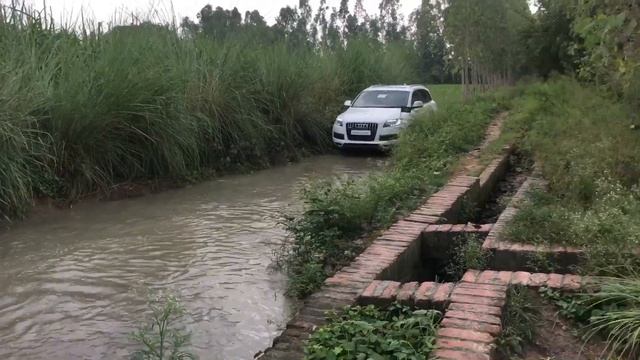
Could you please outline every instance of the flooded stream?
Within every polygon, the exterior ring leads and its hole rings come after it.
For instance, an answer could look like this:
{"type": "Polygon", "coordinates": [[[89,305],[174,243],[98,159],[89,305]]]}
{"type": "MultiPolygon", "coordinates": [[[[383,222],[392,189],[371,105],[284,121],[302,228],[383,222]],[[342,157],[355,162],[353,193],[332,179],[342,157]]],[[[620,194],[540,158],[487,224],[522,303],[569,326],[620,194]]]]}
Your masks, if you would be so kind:
{"type": "Polygon", "coordinates": [[[110,202],[85,201],[68,210],[44,211],[0,234],[0,359],[125,359],[133,351],[129,335],[145,318],[148,289],[164,290],[177,294],[188,313],[187,327],[192,333],[192,350],[202,359],[251,359],[254,353],[268,346],[287,321],[292,310],[292,302],[284,296],[286,281],[283,275],[270,269],[273,250],[286,234],[277,223],[280,213],[298,207],[296,191],[307,180],[343,174],[364,174],[383,164],[383,158],[319,156],[285,167],[279,167],[246,175],[230,176],[186,188],[134,199],[110,202]]]}

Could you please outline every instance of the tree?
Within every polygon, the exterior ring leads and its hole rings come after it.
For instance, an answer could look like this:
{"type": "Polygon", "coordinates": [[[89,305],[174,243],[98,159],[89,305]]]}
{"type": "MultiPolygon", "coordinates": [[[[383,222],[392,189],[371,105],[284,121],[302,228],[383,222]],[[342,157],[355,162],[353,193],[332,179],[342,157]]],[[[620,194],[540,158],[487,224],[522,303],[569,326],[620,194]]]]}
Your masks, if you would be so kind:
{"type": "Polygon", "coordinates": [[[582,78],[592,81],[599,85],[604,85],[616,93],[625,97],[636,109],[640,109],[640,2],[628,0],[584,0],[572,4],[574,22],[571,29],[580,37],[584,52],[583,60],[579,67],[579,73],[582,78]]]}
{"type": "Polygon", "coordinates": [[[328,29],[328,24],[326,14],[328,7],[326,4],[326,0],[321,0],[317,11],[314,17],[313,26],[311,32],[311,36],[312,40],[322,48],[324,48],[328,45],[326,44],[328,29]]]}
{"type": "MultiPolygon", "coordinates": [[[[351,16],[348,6],[349,0],[341,0],[338,12],[338,16],[341,32],[341,36],[346,39],[349,35],[351,31],[355,32],[356,28],[355,29],[353,19],[351,16]],[[348,22],[351,21],[351,24],[348,22]]],[[[356,22],[357,24],[357,19],[356,22]]]]}
{"type": "Polygon", "coordinates": [[[267,25],[263,17],[259,12],[258,10],[254,10],[250,12],[248,11],[245,12],[244,25],[247,26],[251,26],[260,28],[264,27],[268,26],[267,25]]]}
{"type": "Polygon", "coordinates": [[[197,16],[199,20],[199,26],[202,32],[203,32],[207,35],[217,39],[223,39],[229,34],[238,30],[242,23],[242,17],[238,9],[234,7],[232,10],[226,10],[220,7],[216,7],[214,11],[211,5],[207,5],[202,8],[197,16]]]}
{"type": "Polygon", "coordinates": [[[342,44],[341,33],[338,22],[339,16],[338,11],[334,6],[330,15],[330,19],[327,31],[327,38],[326,42],[329,48],[334,49],[339,48],[342,44]]]}
{"type": "Polygon", "coordinates": [[[574,47],[577,42],[571,27],[572,19],[564,1],[538,0],[538,9],[530,26],[524,29],[523,34],[524,45],[528,54],[527,65],[531,71],[546,78],[552,73],[558,73],[573,72],[577,67],[577,59],[574,53],[574,47]]]}
{"type": "Polygon", "coordinates": [[[309,25],[311,24],[312,12],[313,12],[311,8],[308,0],[299,0],[299,13],[298,20],[296,28],[296,32],[297,40],[302,43],[306,43],[310,40],[312,40],[309,31],[309,25]]]}
{"type": "Polygon", "coordinates": [[[193,37],[198,33],[200,28],[199,28],[198,24],[197,24],[188,17],[184,17],[181,22],[180,27],[181,28],[184,35],[189,37],[193,37]]]}
{"type": "Polygon", "coordinates": [[[298,20],[298,14],[296,9],[287,6],[280,9],[278,17],[277,17],[273,26],[277,33],[283,37],[288,37],[295,32],[297,26],[298,20]]]}
{"type": "Polygon", "coordinates": [[[401,30],[401,21],[398,14],[398,9],[400,4],[400,0],[382,0],[379,5],[380,15],[380,24],[383,35],[386,41],[398,40],[404,37],[401,30]]]}
{"type": "Polygon", "coordinates": [[[368,22],[368,26],[369,34],[370,37],[375,40],[379,40],[381,39],[382,31],[382,27],[379,18],[375,17],[376,18],[370,18],[368,22]]]}
{"type": "Polygon", "coordinates": [[[439,0],[433,1],[427,0],[423,0],[420,8],[416,9],[410,16],[410,23],[413,29],[412,38],[414,40],[416,50],[420,59],[420,70],[421,74],[426,81],[430,83],[439,83],[444,82],[447,76],[446,65],[447,48],[442,29],[442,4],[439,0]]]}
{"type": "Polygon", "coordinates": [[[513,82],[515,71],[522,67],[524,50],[521,39],[521,34],[531,20],[531,15],[526,0],[450,0],[449,5],[444,12],[445,37],[451,45],[451,55],[461,73],[461,78],[464,96],[467,97],[476,92],[500,85],[513,82]]]}

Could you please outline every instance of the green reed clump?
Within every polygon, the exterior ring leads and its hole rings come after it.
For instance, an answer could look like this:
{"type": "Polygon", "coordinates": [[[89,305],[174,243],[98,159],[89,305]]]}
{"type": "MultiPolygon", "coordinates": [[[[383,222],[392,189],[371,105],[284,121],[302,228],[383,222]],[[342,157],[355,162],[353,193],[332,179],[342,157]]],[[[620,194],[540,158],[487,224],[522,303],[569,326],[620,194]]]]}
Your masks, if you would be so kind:
{"type": "Polygon", "coordinates": [[[301,193],[305,206],[302,214],[287,218],[286,225],[291,235],[275,256],[289,275],[289,291],[292,295],[303,297],[319,287],[327,276],[359,254],[367,244],[362,237],[391,224],[397,216],[416,207],[430,193],[442,185],[460,155],[470,150],[481,141],[486,127],[500,106],[494,97],[484,97],[467,104],[455,99],[441,99],[439,112],[417,117],[403,133],[398,146],[394,150],[391,165],[383,172],[358,179],[343,178],[322,181],[311,184],[301,193]]]}
{"type": "Polygon", "coordinates": [[[319,51],[311,47],[292,44],[281,38],[260,42],[250,33],[234,34],[223,40],[198,35],[182,36],[169,24],[144,23],[106,28],[89,22],[54,26],[49,14],[24,7],[16,9],[6,5],[0,12],[0,136],[3,140],[0,159],[0,217],[11,217],[22,214],[29,208],[33,195],[73,200],[93,192],[108,192],[116,183],[154,179],[182,181],[204,173],[234,171],[265,166],[310,152],[324,151],[330,147],[330,126],[343,101],[354,96],[365,83],[415,81],[413,49],[403,46],[404,55],[397,54],[397,48],[364,39],[355,39],[336,51],[319,51]]]}
{"type": "Polygon", "coordinates": [[[582,300],[591,310],[587,336],[591,337],[600,334],[605,338],[606,345],[607,359],[637,359],[640,355],[640,278],[636,271],[630,276],[622,279],[618,278],[606,279],[602,281],[600,291],[582,296],[582,300]]]}

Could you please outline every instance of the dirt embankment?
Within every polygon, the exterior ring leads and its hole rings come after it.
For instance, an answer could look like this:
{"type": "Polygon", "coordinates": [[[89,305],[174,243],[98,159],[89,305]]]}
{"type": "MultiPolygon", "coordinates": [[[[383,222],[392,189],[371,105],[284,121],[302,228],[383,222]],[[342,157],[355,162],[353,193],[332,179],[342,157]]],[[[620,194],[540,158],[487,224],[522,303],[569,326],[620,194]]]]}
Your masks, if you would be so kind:
{"type": "Polygon", "coordinates": [[[528,345],[522,358],[524,360],[598,360],[606,358],[606,345],[602,340],[593,338],[586,342],[580,337],[579,326],[563,318],[559,315],[556,307],[538,294],[532,291],[531,299],[539,312],[539,317],[536,326],[536,337],[533,343],[528,345]]]}

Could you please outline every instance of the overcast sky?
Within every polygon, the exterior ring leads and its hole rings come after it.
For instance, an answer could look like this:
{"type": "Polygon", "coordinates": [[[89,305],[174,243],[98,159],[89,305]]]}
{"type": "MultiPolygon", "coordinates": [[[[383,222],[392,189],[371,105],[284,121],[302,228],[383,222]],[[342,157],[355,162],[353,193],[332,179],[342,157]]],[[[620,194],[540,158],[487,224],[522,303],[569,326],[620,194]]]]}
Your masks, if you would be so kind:
{"type": "MultiPolygon", "coordinates": [[[[245,11],[256,9],[264,16],[268,23],[273,23],[281,7],[288,5],[292,7],[298,5],[298,0],[217,0],[211,1],[201,0],[146,0],[46,0],[46,6],[52,10],[55,19],[70,21],[77,20],[81,8],[85,14],[90,13],[95,20],[107,23],[112,19],[115,13],[122,13],[123,8],[127,13],[134,12],[148,16],[150,8],[156,9],[163,19],[170,19],[171,7],[172,5],[177,18],[180,19],[185,16],[195,19],[196,15],[201,8],[208,3],[214,7],[218,6],[229,8],[237,7],[243,15],[245,11]]],[[[419,6],[421,0],[401,0],[401,11],[407,18],[409,13],[419,6]]],[[[362,0],[365,7],[370,14],[377,13],[380,0],[362,0]]],[[[26,0],[38,8],[42,8],[42,0],[26,0]]],[[[338,7],[340,0],[327,0],[327,5],[338,7]]],[[[314,13],[319,3],[319,0],[310,0],[314,13]]],[[[3,4],[7,4],[9,0],[0,0],[3,4]]],[[[356,0],[350,0],[351,8],[356,0]]]]}

